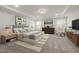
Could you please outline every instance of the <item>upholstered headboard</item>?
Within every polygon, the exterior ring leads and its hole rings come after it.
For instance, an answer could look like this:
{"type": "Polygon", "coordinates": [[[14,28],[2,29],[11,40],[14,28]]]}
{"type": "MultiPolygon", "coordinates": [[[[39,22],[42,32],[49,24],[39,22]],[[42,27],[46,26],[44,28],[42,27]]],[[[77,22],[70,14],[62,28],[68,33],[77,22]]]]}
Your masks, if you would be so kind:
{"type": "Polygon", "coordinates": [[[13,25],[13,32],[19,32],[17,31],[22,32],[24,32],[26,27],[27,28],[29,27],[25,25],[13,25]]]}

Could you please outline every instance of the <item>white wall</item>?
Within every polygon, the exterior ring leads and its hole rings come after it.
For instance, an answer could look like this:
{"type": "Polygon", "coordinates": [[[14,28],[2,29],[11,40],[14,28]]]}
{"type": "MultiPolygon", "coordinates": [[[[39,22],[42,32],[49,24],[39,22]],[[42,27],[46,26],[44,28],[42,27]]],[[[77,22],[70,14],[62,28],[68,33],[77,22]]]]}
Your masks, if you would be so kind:
{"type": "Polygon", "coordinates": [[[28,25],[30,30],[41,30],[44,25],[44,22],[40,20],[39,20],[27,19],[27,25],[28,25]],[[38,26],[36,22],[40,22],[40,26],[38,26]]]}
{"type": "Polygon", "coordinates": [[[35,24],[36,30],[42,30],[42,27],[44,27],[44,21],[40,20],[39,21],[35,21],[35,24]]]}
{"type": "Polygon", "coordinates": [[[74,11],[76,12],[72,12],[72,13],[68,15],[67,23],[67,27],[73,26],[72,25],[72,20],[78,19],[79,17],[79,11],[74,11]]]}
{"type": "Polygon", "coordinates": [[[10,14],[6,13],[0,11],[0,30],[6,26],[9,26],[14,24],[15,22],[15,16],[10,14]]]}
{"type": "Polygon", "coordinates": [[[26,22],[29,27],[30,30],[35,30],[35,21],[33,20],[27,19],[27,22],[26,22]]]}

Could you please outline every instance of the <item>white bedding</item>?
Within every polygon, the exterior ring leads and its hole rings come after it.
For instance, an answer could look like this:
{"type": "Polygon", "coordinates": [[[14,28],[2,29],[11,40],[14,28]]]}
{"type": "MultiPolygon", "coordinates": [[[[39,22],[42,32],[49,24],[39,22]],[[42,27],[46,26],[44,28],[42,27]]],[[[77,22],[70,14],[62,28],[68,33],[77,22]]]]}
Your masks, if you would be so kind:
{"type": "Polygon", "coordinates": [[[25,35],[33,35],[41,32],[43,31],[31,31],[23,33],[25,35]]]}
{"type": "Polygon", "coordinates": [[[42,31],[29,31],[31,32],[27,32],[23,33],[23,39],[22,37],[21,41],[28,42],[35,44],[36,44],[38,40],[36,40],[40,38],[38,37],[40,37],[45,33],[42,31]]]}
{"type": "Polygon", "coordinates": [[[30,31],[32,32],[27,32],[23,33],[24,38],[27,38],[35,40],[37,38],[41,36],[39,35],[41,35],[45,32],[41,31],[30,31]]]}

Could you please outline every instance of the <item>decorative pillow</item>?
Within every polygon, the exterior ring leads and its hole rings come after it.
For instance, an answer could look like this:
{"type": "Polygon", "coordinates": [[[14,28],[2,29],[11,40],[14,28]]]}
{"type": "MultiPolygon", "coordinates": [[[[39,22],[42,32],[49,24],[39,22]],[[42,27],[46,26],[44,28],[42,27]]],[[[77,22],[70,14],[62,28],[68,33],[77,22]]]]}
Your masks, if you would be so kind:
{"type": "Polygon", "coordinates": [[[21,32],[21,30],[18,30],[18,32],[21,32]]]}
{"type": "Polygon", "coordinates": [[[18,28],[14,28],[14,32],[16,33],[20,33],[18,31],[18,28]]]}
{"type": "Polygon", "coordinates": [[[24,29],[20,28],[14,28],[14,32],[19,33],[24,33],[26,31],[24,29]]]}

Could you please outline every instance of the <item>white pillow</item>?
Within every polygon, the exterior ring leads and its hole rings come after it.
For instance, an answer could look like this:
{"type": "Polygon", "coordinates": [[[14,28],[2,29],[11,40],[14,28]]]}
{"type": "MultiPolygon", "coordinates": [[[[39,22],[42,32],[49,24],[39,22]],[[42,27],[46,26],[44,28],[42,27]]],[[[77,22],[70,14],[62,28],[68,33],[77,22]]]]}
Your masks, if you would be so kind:
{"type": "Polygon", "coordinates": [[[14,28],[14,32],[17,33],[21,33],[19,32],[23,29],[18,28],[14,28]]]}

